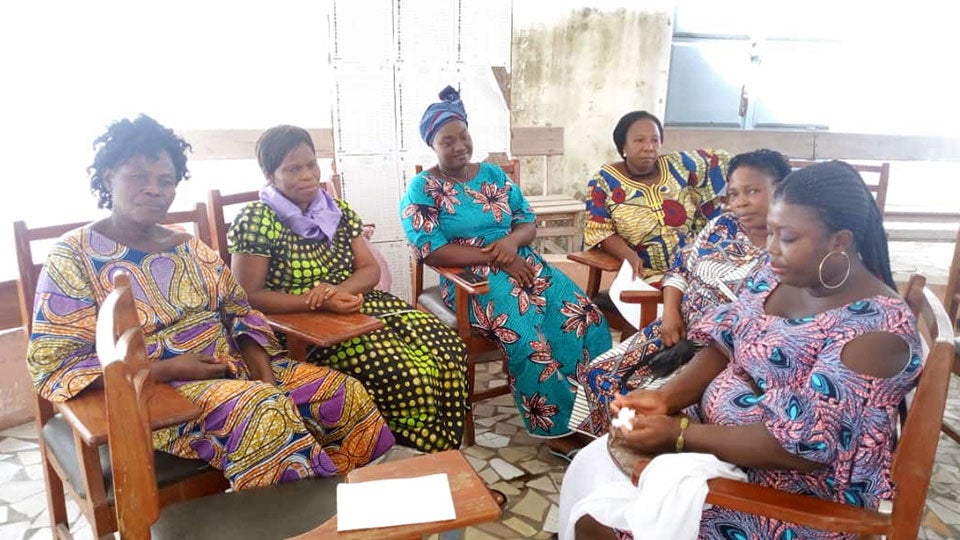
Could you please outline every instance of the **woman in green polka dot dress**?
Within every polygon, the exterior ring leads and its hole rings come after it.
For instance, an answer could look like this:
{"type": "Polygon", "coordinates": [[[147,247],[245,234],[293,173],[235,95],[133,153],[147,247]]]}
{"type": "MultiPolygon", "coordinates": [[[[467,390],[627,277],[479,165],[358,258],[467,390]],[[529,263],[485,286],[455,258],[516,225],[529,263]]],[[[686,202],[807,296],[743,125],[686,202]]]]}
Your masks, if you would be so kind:
{"type": "Polygon", "coordinates": [[[460,447],[466,408],[465,376],[467,361],[465,346],[456,333],[434,317],[383,291],[372,289],[379,281],[379,266],[362,238],[361,219],[346,202],[334,199],[320,188],[320,174],[312,141],[307,131],[293,126],[277,126],[263,133],[257,143],[257,160],[269,184],[260,191],[260,201],[248,204],[235,219],[227,237],[233,270],[255,308],[270,313],[322,310],[340,313],[359,312],[382,319],[385,327],[336,346],[311,350],[309,361],[335,368],[360,380],[372,395],[398,441],[428,452],[460,447]]]}

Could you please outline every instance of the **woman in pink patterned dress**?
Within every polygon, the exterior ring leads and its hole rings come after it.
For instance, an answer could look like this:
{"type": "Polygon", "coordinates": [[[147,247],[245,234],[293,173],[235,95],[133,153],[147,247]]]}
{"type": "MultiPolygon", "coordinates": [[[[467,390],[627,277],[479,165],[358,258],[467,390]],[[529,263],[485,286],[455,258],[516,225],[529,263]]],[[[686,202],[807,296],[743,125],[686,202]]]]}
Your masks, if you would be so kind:
{"type": "MultiPolygon", "coordinates": [[[[871,509],[893,495],[890,472],[898,404],[917,382],[921,365],[920,343],[913,314],[895,291],[880,212],[863,181],[852,167],[842,162],[828,162],[792,173],[778,187],[768,216],[770,264],[750,279],[738,302],[718,307],[690,329],[691,336],[709,343],[680,374],[658,390],[640,390],[613,400],[612,413],[628,406],[638,412],[632,431],[618,432],[627,445],[643,453],[656,454],[680,449],[711,454],[743,468],[751,482],[871,509]],[[683,410],[692,418],[687,430],[680,429],[683,410]]],[[[561,495],[561,523],[576,523],[577,538],[629,537],[630,531],[615,531],[588,515],[571,515],[570,508],[605,478],[601,471],[613,467],[603,437],[590,446],[601,445],[600,451],[583,450],[567,472],[561,495]]],[[[699,533],[700,538],[841,538],[845,536],[715,507],[703,511],[699,533]]]]}

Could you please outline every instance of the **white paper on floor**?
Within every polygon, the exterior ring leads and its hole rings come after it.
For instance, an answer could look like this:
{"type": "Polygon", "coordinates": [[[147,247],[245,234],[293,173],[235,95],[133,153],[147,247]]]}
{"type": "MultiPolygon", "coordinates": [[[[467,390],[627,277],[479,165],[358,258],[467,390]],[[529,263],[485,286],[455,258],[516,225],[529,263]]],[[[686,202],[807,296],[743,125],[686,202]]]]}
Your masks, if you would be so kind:
{"type": "MultiPolygon", "coordinates": [[[[633,278],[633,270],[629,262],[624,260],[620,269],[616,277],[609,287],[609,294],[612,301],[626,321],[636,328],[638,328],[640,318],[641,304],[623,302],[620,298],[621,291],[641,291],[645,290],[652,291],[657,290],[641,278],[633,278]]],[[[658,317],[662,315],[662,304],[658,304],[658,317]]],[[[657,276],[658,281],[661,276],[657,276]]]]}
{"type": "Polygon", "coordinates": [[[342,483],[337,486],[337,531],[344,531],[429,522],[452,520],[456,517],[449,480],[446,472],[414,478],[380,480],[357,483],[342,483]]]}

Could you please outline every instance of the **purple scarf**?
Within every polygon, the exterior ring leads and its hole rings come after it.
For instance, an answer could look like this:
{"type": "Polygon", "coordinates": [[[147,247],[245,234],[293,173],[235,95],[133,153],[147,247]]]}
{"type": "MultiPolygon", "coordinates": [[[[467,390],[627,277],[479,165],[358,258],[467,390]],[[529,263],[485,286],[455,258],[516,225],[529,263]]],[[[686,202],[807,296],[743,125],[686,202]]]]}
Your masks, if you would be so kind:
{"type": "Polygon", "coordinates": [[[283,224],[291,229],[296,234],[306,239],[326,241],[328,244],[332,244],[342,213],[334,199],[325,190],[320,189],[316,197],[309,205],[306,211],[302,211],[296,204],[287,198],[272,185],[267,185],[259,191],[259,199],[273,210],[283,224]]]}

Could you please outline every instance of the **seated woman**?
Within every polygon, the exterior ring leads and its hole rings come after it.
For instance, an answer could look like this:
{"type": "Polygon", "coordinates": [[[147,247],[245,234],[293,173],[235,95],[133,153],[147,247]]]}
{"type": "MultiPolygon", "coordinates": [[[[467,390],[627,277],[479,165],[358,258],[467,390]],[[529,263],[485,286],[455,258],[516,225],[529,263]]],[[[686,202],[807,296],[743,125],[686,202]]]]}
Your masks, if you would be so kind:
{"type": "Polygon", "coordinates": [[[343,371],[359,379],[375,399],[390,428],[401,443],[428,452],[460,447],[466,411],[466,348],[459,336],[434,316],[417,310],[390,293],[373,289],[380,277],[379,266],[362,236],[362,220],[345,201],[335,200],[320,187],[320,175],[314,145],[308,132],[295,126],[276,126],[263,133],[257,143],[257,160],[269,184],[260,191],[260,201],[248,204],[236,217],[227,237],[234,271],[254,307],[269,313],[325,310],[340,313],[359,312],[380,318],[386,326],[333,347],[312,349],[308,361],[343,371]]]}
{"type": "MultiPolygon", "coordinates": [[[[414,177],[399,205],[404,229],[417,257],[429,265],[464,267],[489,281],[489,293],[472,298],[469,317],[473,327],[503,348],[508,359],[509,378],[518,410],[530,435],[552,438],[547,444],[563,456],[580,445],[567,426],[574,399],[573,383],[578,367],[610,347],[610,330],[599,311],[570,279],[553,268],[528,246],[535,237],[535,216],[518,186],[509,181],[505,173],[496,165],[470,162],[473,148],[464,108],[457,92],[449,86],[440,95],[442,101],[427,108],[420,125],[422,138],[435,150],[439,163],[414,177]]],[[[441,279],[442,295],[448,306],[454,307],[454,287],[447,279],[441,279]]]]}
{"type": "Polygon", "coordinates": [[[663,279],[663,316],[606,353],[594,359],[578,376],[580,384],[570,428],[596,436],[606,433],[610,424],[609,407],[614,397],[652,382],[653,375],[647,362],[653,355],[667,347],[673,347],[685,336],[687,327],[697,322],[707,310],[736,299],[746,278],[764,257],[768,231],[766,222],[769,200],[776,186],[791,170],[789,162],[780,152],[763,149],[735,156],[729,163],[727,206],[732,210],[711,220],[692,242],[679,251],[672,266],[663,279]]]}
{"type": "Polygon", "coordinates": [[[342,474],[379,456],[392,446],[395,439],[361,383],[337,371],[295,362],[286,357],[262,315],[248,306],[246,296],[215,251],[191,236],[159,225],[173,201],[178,183],[189,176],[186,164],[187,143],[149,117],[115,122],[95,143],[98,148],[91,170],[91,189],[99,198],[99,207],[112,210],[109,217],[64,235],[53,248],[39,277],[33,328],[26,359],[37,393],[52,401],[65,401],[100,381],[101,369],[94,345],[96,314],[110,291],[114,272],[124,271],[130,274],[154,378],[169,383],[201,409],[198,419],[153,433],[155,448],[186,458],[199,458],[222,470],[234,489],[246,489],[308,477],[342,474]]]}
{"type": "Polygon", "coordinates": [[[719,198],[724,192],[727,164],[731,155],[722,151],[699,150],[660,155],[663,132],[662,124],[656,116],[645,111],[635,111],[622,116],[613,132],[614,143],[623,161],[604,165],[588,184],[589,197],[586,203],[587,219],[584,230],[585,249],[597,248],[631,264],[637,276],[655,279],[669,269],[677,252],[713,218],[720,214],[719,198]]]}
{"type": "MultiPolygon", "coordinates": [[[[625,406],[637,412],[632,431],[617,431],[619,441],[640,453],[655,454],[680,450],[707,453],[744,468],[750,482],[872,509],[893,494],[889,477],[898,405],[919,379],[922,352],[915,317],[894,289],[881,215],[866,185],[851,166],[837,161],[814,165],[792,173],[778,185],[767,217],[769,264],[749,279],[738,301],[715,308],[690,329],[690,336],[709,343],[679,374],[658,390],[638,390],[615,399],[610,409],[615,413],[625,406]],[[682,426],[683,410],[692,417],[686,430],[682,426]]],[[[605,436],[585,448],[569,468],[561,490],[561,531],[577,529],[577,538],[615,538],[612,531],[589,514],[571,514],[571,508],[601,486],[631,481],[611,460],[605,436]]],[[[843,536],[714,507],[703,510],[699,533],[701,538],[839,538],[843,536]]]]}

